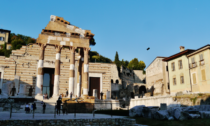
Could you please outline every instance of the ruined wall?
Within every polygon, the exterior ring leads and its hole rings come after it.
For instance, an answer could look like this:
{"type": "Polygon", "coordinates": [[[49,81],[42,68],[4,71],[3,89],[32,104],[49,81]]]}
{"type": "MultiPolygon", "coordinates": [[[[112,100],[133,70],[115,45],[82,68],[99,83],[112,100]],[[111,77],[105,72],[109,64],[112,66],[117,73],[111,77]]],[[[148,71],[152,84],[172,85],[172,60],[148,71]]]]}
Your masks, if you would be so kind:
{"type": "MultiPolygon", "coordinates": [[[[13,50],[11,55],[10,58],[0,57],[0,65],[6,65],[10,67],[4,69],[4,77],[3,75],[4,82],[2,83],[6,83],[9,80],[13,81],[14,80],[15,72],[15,60],[17,65],[16,70],[16,75],[21,77],[20,78],[20,83],[18,84],[26,84],[26,95],[28,95],[30,86],[33,86],[34,90],[33,91],[33,97],[35,94],[36,79],[37,73],[37,65],[39,58],[40,49],[39,45],[35,44],[29,46],[28,45],[26,50],[26,46],[24,46],[19,50],[13,50]]],[[[61,56],[60,73],[59,90],[59,94],[65,94],[66,90],[65,91],[66,87],[68,90],[69,82],[69,75],[70,59],[69,57],[70,53],[69,49],[63,48],[61,51],[61,56]]],[[[47,45],[45,50],[44,57],[44,68],[55,68],[55,56],[56,58],[55,51],[55,46],[51,46],[47,45]]],[[[78,55],[79,54],[76,54],[75,59],[77,59],[78,55]]],[[[77,83],[77,79],[76,78],[75,83],[77,83]]]]}

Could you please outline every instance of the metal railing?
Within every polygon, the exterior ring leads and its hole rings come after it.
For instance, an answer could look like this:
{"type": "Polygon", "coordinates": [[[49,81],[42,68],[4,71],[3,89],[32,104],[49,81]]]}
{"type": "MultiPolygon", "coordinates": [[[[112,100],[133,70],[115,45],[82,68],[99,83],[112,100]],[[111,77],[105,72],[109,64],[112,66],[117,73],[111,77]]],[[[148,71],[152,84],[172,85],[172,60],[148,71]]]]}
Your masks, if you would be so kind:
{"type": "MultiPolygon", "coordinates": [[[[93,114],[93,118],[95,118],[95,115],[100,114],[110,114],[111,117],[113,117],[113,110],[118,110],[120,107],[120,103],[65,103],[61,105],[61,109],[56,108],[57,103],[49,103],[53,106],[52,104],[55,104],[54,109],[52,114],[54,115],[54,118],[56,118],[56,115],[64,114],[68,115],[69,114],[73,114],[74,118],[76,118],[77,114],[80,113],[89,113],[93,114]],[[113,106],[114,105],[116,106],[113,106]]],[[[18,105],[14,105],[19,103],[7,103],[3,102],[8,106],[6,110],[7,111],[9,112],[9,118],[13,118],[12,117],[13,110],[18,109],[14,107],[18,105]],[[9,111],[7,110],[9,109],[9,111]]],[[[41,113],[39,110],[40,113],[35,113],[37,110],[38,112],[37,108],[33,108],[32,112],[29,111],[29,113],[25,111],[25,106],[24,108],[23,107],[24,111],[25,112],[21,112],[22,113],[32,114],[32,119],[37,114],[48,114],[45,108],[45,113],[44,113],[43,108],[38,108],[41,109],[41,113]]],[[[129,106],[127,106],[127,109],[125,106],[124,110],[129,110],[129,106]]],[[[20,106],[25,104],[23,103],[20,106]]],[[[15,113],[19,113],[19,112],[15,112],[15,113]]],[[[0,104],[2,103],[1,101],[0,104]]],[[[47,108],[48,104],[46,107],[47,108]]],[[[1,105],[0,107],[2,107],[1,105]]],[[[30,106],[29,107],[30,109],[30,106]]]]}

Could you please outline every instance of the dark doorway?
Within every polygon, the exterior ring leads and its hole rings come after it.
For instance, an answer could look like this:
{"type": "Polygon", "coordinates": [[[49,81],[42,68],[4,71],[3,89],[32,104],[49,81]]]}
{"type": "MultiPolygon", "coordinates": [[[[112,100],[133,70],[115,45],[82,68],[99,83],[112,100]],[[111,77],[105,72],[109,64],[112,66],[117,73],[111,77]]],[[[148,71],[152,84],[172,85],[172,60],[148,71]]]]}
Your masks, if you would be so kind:
{"type": "Polygon", "coordinates": [[[43,94],[46,94],[47,92],[48,97],[52,97],[53,93],[54,81],[54,68],[44,68],[43,70],[44,74],[43,79],[43,89],[42,90],[43,94]]]}
{"type": "Polygon", "coordinates": [[[142,92],[147,93],[146,91],[146,87],[145,86],[141,86],[139,89],[139,94],[140,94],[144,93],[142,92]]]}
{"type": "Polygon", "coordinates": [[[97,96],[99,100],[100,98],[100,78],[98,77],[90,77],[90,83],[89,92],[89,96],[93,96],[93,89],[97,89],[97,96]]]}
{"type": "Polygon", "coordinates": [[[131,92],[131,98],[134,98],[134,92],[131,92]]]}

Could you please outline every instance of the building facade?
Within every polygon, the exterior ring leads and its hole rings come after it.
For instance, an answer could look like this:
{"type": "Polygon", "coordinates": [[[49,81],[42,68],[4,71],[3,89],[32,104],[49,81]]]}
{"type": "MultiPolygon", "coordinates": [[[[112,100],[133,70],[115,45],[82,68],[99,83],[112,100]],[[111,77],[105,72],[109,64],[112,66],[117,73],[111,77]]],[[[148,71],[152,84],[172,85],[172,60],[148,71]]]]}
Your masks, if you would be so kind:
{"type": "Polygon", "coordinates": [[[189,72],[189,63],[187,55],[195,51],[193,50],[184,50],[184,47],[181,46],[180,48],[180,52],[176,54],[169,57],[163,59],[163,61],[169,62],[168,63],[169,80],[170,84],[170,93],[173,94],[174,94],[181,91],[191,91],[190,73],[189,72]]]}
{"type": "Polygon", "coordinates": [[[9,38],[11,31],[10,30],[0,29],[0,46],[1,44],[0,48],[3,48],[3,46],[6,42],[7,46],[6,48],[9,49],[11,49],[11,43],[9,42],[9,38]]]}
{"type": "Polygon", "coordinates": [[[187,56],[189,60],[190,75],[192,86],[192,92],[210,92],[210,59],[210,45],[207,45],[198,49],[194,52],[187,55],[187,56]]]}
{"type": "Polygon", "coordinates": [[[156,57],[153,61],[146,69],[146,83],[147,91],[151,93],[149,94],[152,96],[164,95],[169,94],[169,84],[167,67],[167,62],[163,61],[162,60],[166,57],[156,57]]]}

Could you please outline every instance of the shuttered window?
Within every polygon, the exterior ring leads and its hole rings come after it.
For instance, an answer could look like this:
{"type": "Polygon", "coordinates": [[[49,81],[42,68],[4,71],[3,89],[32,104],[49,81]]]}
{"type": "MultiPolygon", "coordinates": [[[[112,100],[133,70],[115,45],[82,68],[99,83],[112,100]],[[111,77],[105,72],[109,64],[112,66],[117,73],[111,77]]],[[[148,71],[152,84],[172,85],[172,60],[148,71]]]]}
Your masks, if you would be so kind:
{"type": "Polygon", "coordinates": [[[173,85],[176,85],[176,78],[173,78],[173,85]]]}
{"type": "Polygon", "coordinates": [[[195,57],[191,58],[192,63],[194,63],[195,62],[195,58],[193,58],[195,57]]]}
{"type": "Polygon", "coordinates": [[[180,76],[180,83],[183,84],[184,82],[184,76],[180,76]]]}
{"type": "Polygon", "coordinates": [[[182,60],[180,60],[178,61],[179,69],[182,69],[182,60]]]}
{"type": "Polygon", "coordinates": [[[171,65],[172,69],[172,71],[175,71],[175,65],[174,61],[171,65]]]}
{"type": "Polygon", "coordinates": [[[202,71],[201,69],[202,80],[206,80],[205,69],[203,69],[202,71]]]}
{"type": "Polygon", "coordinates": [[[196,73],[193,73],[193,84],[196,84],[196,73]]]}
{"type": "Polygon", "coordinates": [[[203,61],[203,54],[201,54],[199,56],[201,61],[202,59],[203,61]]]}

